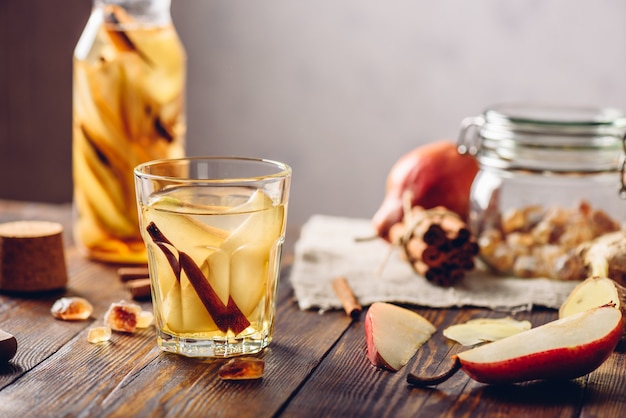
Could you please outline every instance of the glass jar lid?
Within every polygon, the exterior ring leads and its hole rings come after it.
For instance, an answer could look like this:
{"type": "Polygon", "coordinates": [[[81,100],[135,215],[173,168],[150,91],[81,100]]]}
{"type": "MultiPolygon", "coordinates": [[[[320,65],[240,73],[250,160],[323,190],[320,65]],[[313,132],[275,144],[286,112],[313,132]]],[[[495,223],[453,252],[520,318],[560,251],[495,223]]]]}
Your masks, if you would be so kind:
{"type": "Polygon", "coordinates": [[[612,108],[578,107],[525,103],[508,103],[489,107],[479,117],[470,117],[463,120],[458,144],[459,152],[463,154],[467,153],[475,155],[481,165],[491,167],[510,170],[524,170],[548,173],[580,173],[615,171],[619,170],[623,146],[623,139],[626,127],[626,118],[620,110],[612,108]]]}

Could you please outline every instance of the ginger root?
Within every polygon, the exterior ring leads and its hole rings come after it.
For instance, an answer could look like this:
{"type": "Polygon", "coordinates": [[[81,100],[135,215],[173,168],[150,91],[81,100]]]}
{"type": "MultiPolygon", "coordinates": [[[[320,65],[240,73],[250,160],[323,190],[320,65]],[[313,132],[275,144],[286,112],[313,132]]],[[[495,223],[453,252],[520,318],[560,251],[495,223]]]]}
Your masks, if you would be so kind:
{"type": "Polygon", "coordinates": [[[565,317],[592,308],[608,304],[614,304],[622,313],[625,320],[623,338],[626,336],[626,234],[623,230],[606,234],[588,243],[582,244],[579,248],[578,255],[589,271],[590,276],[575,287],[561,306],[559,310],[559,318],[565,317]]]}
{"type": "Polygon", "coordinates": [[[618,283],[626,286],[626,232],[622,230],[605,234],[589,242],[580,245],[577,249],[577,253],[586,267],[590,276],[605,276],[614,280],[618,283]]]}

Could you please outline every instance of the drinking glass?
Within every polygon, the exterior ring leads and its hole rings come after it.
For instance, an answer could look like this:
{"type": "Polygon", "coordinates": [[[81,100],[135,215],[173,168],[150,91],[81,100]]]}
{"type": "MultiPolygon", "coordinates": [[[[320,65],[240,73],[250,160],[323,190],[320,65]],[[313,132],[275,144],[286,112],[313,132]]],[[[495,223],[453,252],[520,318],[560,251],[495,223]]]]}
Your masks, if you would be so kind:
{"type": "Polygon", "coordinates": [[[134,171],[141,231],[147,250],[158,344],[162,350],[193,357],[226,357],[260,352],[272,339],[281,256],[285,235],[291,168],[283,163],[262,159],[234,157],[191,157],[151,161],[137,166],[134,171]]]}

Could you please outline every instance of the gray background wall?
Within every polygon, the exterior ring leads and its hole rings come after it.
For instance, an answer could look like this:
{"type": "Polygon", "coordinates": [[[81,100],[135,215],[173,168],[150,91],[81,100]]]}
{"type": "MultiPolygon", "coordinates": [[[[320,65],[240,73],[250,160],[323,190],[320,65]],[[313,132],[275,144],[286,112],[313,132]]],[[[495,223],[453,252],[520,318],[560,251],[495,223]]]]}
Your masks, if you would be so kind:
{"type": "MultiPolygon", "coordinates": [[[[525,100],[615,106],[626,110],[626,3],[622,0],[446,0],[430,1],[386,0],[173,0],[171,14],[189,55],[188,132],[188,154],[242,154],[282,160],[294,167],[290,222],[299,225],[315,213],[371,217],[383,197],[385,176],[395,160],[415,146],[440,138],[455,139],[462,117],[479,114],[485,106],[496,102],[525,100]]],[[[70,135],[71,101],[71,52],[87,18],[92,0],[0,0],[0,107],[0,197],[63,202],[71,200],[70,135]]]]}

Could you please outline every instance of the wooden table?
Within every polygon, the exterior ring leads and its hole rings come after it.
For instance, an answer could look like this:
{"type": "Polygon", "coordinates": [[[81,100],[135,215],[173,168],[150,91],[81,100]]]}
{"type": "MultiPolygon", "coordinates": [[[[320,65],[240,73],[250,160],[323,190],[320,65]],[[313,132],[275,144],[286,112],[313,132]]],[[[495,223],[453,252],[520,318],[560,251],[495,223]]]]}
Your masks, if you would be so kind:
{"type": "MultiPolygon", "coordinates": [[[[66,292],[27,298],[0,294],[0,327],[16,336],[19,342],[18,354],[8,365],[0,366],[0,417],[58,417],[63,416],[96,417],[108,416],[131,417],[163,416],[180,417],[212,416],[227,417],[375,417],[436,416],[619,417],[626,416],[626,368],[623,343],[596,372],[569,382],[539,382],[506,386],[489,386],[472,381],[462,372],[435,388],[423,389],[410,387],[406,382],[407,372],[419,370],[434,371],[459,347],[447,341],[438,331],[402,371],[393,373],[374,368],[367,360],[363,323],[351,320],[341,311],[321,313],[298,310],[287,276],[280,283],[275,340],[260,356],[266,363],[265,375],[260,381],[220,381],[216,372],[225,360],[202,361],[163,353],[156,347],[153,328],[132,335],[115,333],[109,343],[89,344],[86,330],[99,322],[110,303],[130,297],[116,276],[116,267],[87,261],[71,246],[70,206],[0,201],[0,222],[22,219],[42,219],[65,223],[69,285],[66,292]],[[91,319],[83,322],[66,322],[54,319],[49,312],[52,302],[62,295],[80,295],[91,301],[95,308],[91,319]]],[[[442,330],[447,326],[475,317],[502,315],[479,309],[415,309],[442,330]]],[[[518,315],[536,325],[555,318],[555,311],[541,310],[518,315]]],[[[144,309],[150,309],[150,302],[143,302],[144,309]]]]}

